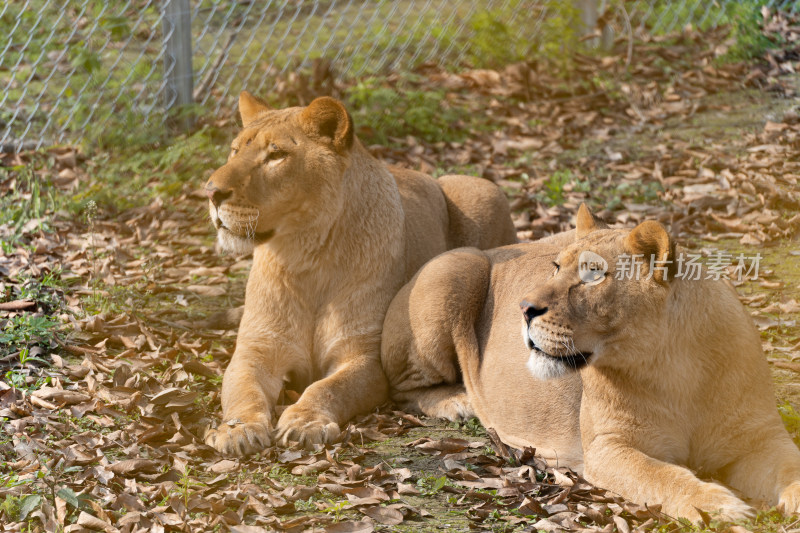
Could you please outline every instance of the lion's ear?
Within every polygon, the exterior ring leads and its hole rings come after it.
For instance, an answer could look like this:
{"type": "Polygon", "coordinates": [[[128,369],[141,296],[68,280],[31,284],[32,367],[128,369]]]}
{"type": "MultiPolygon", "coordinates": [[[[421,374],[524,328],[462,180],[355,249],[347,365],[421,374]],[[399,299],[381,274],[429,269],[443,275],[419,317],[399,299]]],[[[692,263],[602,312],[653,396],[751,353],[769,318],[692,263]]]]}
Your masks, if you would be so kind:
{"type": "Polygon", "coordinates": [[[591,213],[585,203],[581,203],[576,216],[576,240],[581,238],[596,230],[608,228],[608,225],[591,213]]]}
{"type": "Polygon", "coordinates": [[[649,269],[651,265],[655,266],[652,275],[658,281],[667,281],[673,277],[676,269],[675,260],[675,246],[664,226],[658,222],[650,220],[641,223],[633,229],[625,239],[625,248],[631,255],[640,254],[645,265],[649,269]]]}
{"type": "Polygon", "coordinates": [[[269,110],[269,107],[265,101],[253,95],[247,91],[241,91],[239,98],[239,110],[244,128],[247,127],[258,119],[260,115],[269,110]]]}
{"type": "Polygon", "coordinates": [[[342,152],[352,147],[354,136],[352,119],[341,102],[333,98],[325,96],[317,98],[310,103],[302,112],[300,116],[301,126],[305,132],[311,136],[326,140],[332,144],[335,150],[342,152]]]}

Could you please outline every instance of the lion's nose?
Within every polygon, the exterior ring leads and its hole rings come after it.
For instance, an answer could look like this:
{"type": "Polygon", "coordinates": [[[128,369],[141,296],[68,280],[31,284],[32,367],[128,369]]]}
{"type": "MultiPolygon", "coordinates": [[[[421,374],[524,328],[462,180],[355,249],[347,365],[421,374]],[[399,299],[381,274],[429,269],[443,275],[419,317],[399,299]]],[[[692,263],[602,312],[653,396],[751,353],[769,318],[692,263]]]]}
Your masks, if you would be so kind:
{"type": "Polygon", "coordinates": [[[224,191],[218,188],[212,184],[207,184],[205,190],[208,197],[214,206],[218,208],[222,201],[228,198],[232,195],[232,190],[224,191]]]}
{"type": "Polygon", "coordinates": [[[546,307],[538,307],[531,303],[526,300],[524,300],[519,304],[525,317],[527,323],[529,323],[536,317],[542,315],[547,312],[548,308],[546,307]]]}

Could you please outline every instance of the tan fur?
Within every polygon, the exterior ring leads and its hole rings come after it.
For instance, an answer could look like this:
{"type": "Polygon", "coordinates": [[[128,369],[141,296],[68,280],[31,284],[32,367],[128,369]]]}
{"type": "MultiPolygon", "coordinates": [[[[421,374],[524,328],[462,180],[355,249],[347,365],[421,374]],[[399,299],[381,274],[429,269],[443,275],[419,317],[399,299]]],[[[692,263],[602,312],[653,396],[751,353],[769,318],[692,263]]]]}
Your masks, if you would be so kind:
{"type": "MultiPolygon", "coordinates": [[[[533,446],[551,465],[581,469],[582,457],[577,415],[581,392],[580,379],[576,374],[553,380],[539,380],[524,369],[530,353],[520,340],[519,297],[531,287],[530,272],[550,272],[564,238],[560,236],[548,242],[517,244],[483,252],[473,248],[463,248],[442,254],[425,265],[394,299],[386,315],[382,343],[382,364],[389,380],[392,398],[406,407],[433,416],[456,420],[477,416],[485,426],[494,428],[504,442],[517,447],[533,446]]],[[[575,240],[571,231],[568,240],[575,240]]]]}
{"type": "Polygon", "coordinates": [[[699,509],[730,520],[752,516],[752,504],[781,505],[788,514],[800,511],[800,453],[784,428],[776,409],[770,375],[753,322],[730,286],[722,281],[678,279],[675,274],[676,249],[662,225],[647,221],[631,231],[604,229],[582,206],[576,231],[545,241],[485,251],[453,250],[428,263],[396,296],[386,316],[381,354],[393,398],[432,415],[456,419],[473,413],[513,446],[533,445],[551,461],[583,470],[588,480],[641,504],[662,504],[665,514],[700,521],[699,509]],[[598,283],[588,284],[579,275],[579,257],[587,249],[607,260],[609,271],[598,283]],[[651,276],[649,261],[643,265],[639,279],[616,279],[621,254],[652,254],[657,262],[651,276]],[[524,342],[518,342],[520,302],[526,319],[522,320],[524,342]]]}
{"type": "Polygon", "coordinates": [[[280,414],[275,438],[283,445],[296,440],[306,445],[334,440],[343,422],[385,401],[386,383],[379,362],[380,333],[385,312],[393,295],[425,261],[453,246],[491,247],[515,241],[507,203],[498,188],[486,180],[464,176],[446,176],[436,180],[414,171],[386,167],[367,152],[353,133],[352,121],[340,102],[323,96],[306,107],[270,111],[263,102],[244,92],[239,101],[244,129],[233,142],[229,161],[212,175],[206,186],[220,245],[231,252],[253,251],[253,260],[235,352],[224,376],[222,390],[223,423],[207,435],[207,442],[226,454],[255,453],[271,442],[273,408],[286,381],[295,390],[304,390],[298,402],[280,414]]]}
{"type": "Polygon", "coordinates": [[[676,278],[676,252],[665,229],[657,222],[647,221],[630,231],[599,229],[588,219],[578,218],[577,235],[585,235],[558,255],[559,272],[530,292],[522,303],[528,320],[524,335],[533,359],[564,360],[579,353],[590,361],[579,370],[583,385],[580,419],[586,479],[638,503],[663,505],[665,514],[700,521],[699,509],[733,521],[753,515],[753,509],[726,486],[750,501],[783,506],[787,513],[800,511],[800,455],[777,414],[769,371],[754,324],[730,285],[722,281],[676,278]],[[588,249],[607,260],[609,271],[599,284],[584,283],[578,273],[580,254],[588,249]],[[639,279],[622,279],[624,257],[643,254],[639,279]]]}

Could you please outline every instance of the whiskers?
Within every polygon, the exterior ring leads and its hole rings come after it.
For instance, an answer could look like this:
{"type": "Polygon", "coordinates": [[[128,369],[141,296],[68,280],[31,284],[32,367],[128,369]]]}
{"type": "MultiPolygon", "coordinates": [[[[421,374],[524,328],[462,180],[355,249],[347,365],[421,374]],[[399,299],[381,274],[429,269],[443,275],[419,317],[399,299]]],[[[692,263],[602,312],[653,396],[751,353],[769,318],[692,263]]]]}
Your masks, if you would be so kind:
{"type": "Polygon", "coordinates": [[[562,337],[559,343],[564,349],[563,355],[568,357],[575,358],[580,358],[581,364],[587,364],[588,360],[585,354],[579,350],[577,348],[574,341],[574,337],[562,337]]]}
{"type": "Polygon", "coordinates": [[[223,219],[223,224],[237,237],[249,241],[255,241],[257,225],[259,218],[259,212],[257,211],[244,215],[241,213],[237,213],[235,217],[229,215],[223,219]]]}
{"type": "Polygon", "coordinates": [[[255,241],[255,237],[259,213],[257,212],[253,215],[249,216],[246,220],[238,222],[238,228],[244,229],[244,238],[249,241],[255,241]]]}
{"type": "Polygon", "coordinates": [[[217,213],[223,226],[227,231],[220,231],[218,234],[218,242],[222,251],[239,255],[245,255],[252,252],[256,243],[257,227],[259,217],[259,213],[256,209],[245,213],[240,211],[233,213],[229,212],[217,213]]]}

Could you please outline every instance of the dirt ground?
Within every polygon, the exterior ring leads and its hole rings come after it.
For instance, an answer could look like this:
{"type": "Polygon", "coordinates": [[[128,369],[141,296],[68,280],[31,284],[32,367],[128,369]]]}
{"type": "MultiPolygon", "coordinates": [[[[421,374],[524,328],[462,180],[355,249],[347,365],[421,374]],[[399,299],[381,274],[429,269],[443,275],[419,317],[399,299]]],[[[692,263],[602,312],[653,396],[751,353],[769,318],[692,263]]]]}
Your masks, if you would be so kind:
{"type": "MultiPolygon", "coordinates": [[[[4,357],[5,384],[0,390],[0,499],[0,531],[125,531],[424,531],[691,530],[688,526],[626,502],[563,469],[545,469],[528,451],[509,450],[475,420],[460,425],[418,417],[387,406],[349,425],[343,442],[311,452],[273,447],[250,459],[224,458],[203,444],[202,435],[219,415],[219,386],[235,342],[235,331],[197,328],[197,320],[242,303],[249,259],[216,254],[200,177],[173,195],[108,216],[101,213],[84,217],[53,216],[46,231],[32,222],[19,246],[0,260],[5,303],[19,302],[2,311],[1,320],[52,318],[69,325],[36,345],[25,360],[16,352],[4,357]],[[31,284],[58,269],[62,285],[31,284]]],[[[580,202],[586,202],[607,221],[622,228],[651,217],[665,223],[683,246],[708,258],[721,251],[750,258],[760,253],[758,278],[737,287],[760,330],[776,386],[776,403],[796,440],[800,434],[800,326],[800,242],[800,158],[800,77],[787,72],[794,62],[785,50],[772,53],[761,65],[714,63],[714,39],[690,33],[670,43],[642,43],[628,66],[623,41],[617,55],[587,59],[571,92],[541,68],[518,64],[499,71],[423,72],[421,84],[447,91],[449,106],[478,110],[488,123],[460,141],[423,141],[408,136],[370,149],[383,160],[436,173],[462,171],[494,180],[508,193],[520,239],[533,239],[568,228],[580,202]]],[[[63,176],[65,169],[90,183],[92,167],[68,148],[51,150],[41,174],[63,176]]],[[[766,509],[755,522],[733,526],[765,531],[792,531],[798,523],[766,509]]],[[[706,530],[741,531],[712,521],[706,530]]],[[[12,171],[2,186],[23,183],[12,171]]],[[[6,159],[9,169],[27,161],[6,159]]]]}

